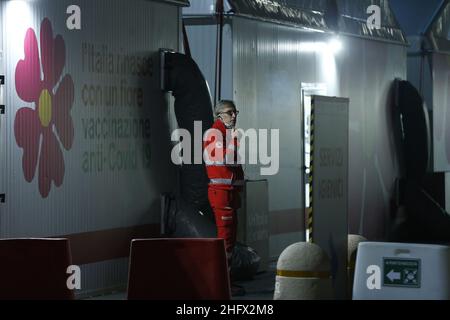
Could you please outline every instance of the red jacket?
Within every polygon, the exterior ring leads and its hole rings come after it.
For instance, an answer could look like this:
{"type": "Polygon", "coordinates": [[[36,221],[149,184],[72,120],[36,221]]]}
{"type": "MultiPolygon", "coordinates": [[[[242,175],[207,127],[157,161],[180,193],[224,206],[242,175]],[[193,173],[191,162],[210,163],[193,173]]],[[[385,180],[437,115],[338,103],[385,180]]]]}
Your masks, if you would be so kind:
{"type": "Polygon", "coordinates": [[[227,143],[227,130],[222,121],[218,118],[214,123],[211,129],[217,129],[208,131],[204,141],[204,158],[207,170],[207,174],[210,180],[209,186],[213,188],[241,191],[244,181],[244,174],[241,164],[237,164],[237,159],[238,143],[237,138],[228,137],[228,146],[227,143]],[[220,140],[219,131],[222,139],[220,140]]]}

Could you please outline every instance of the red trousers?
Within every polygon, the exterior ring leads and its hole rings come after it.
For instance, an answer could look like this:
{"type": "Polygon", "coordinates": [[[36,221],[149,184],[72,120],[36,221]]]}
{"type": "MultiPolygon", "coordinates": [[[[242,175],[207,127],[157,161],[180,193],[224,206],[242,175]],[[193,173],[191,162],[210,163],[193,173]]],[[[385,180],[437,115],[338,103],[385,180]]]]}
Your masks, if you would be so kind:
{"type": "Polygon", "coordinates": [[[238,190],[229,190],[210,187],[208,189],[208,195],[209,201],[214,212],[217,229],[217,238],[223,238],[225,241],[225,246],[228,258],[230,261],[232,252],[236,242],[237,230],[237,211],[240,207],[240,198],[238,190]]]}

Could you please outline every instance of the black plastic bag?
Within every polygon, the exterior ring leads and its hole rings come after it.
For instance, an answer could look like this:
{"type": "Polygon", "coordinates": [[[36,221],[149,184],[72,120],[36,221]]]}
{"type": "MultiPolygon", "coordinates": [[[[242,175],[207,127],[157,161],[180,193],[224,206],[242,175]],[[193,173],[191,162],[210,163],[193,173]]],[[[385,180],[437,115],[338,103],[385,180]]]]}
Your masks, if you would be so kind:
{"type": "MultiPolygon", "coordinates": [[[[174,238],[217,238],[217,230],[212,213],[207,211],[203,212],[194,208],[184,201],[171,194],[164,194],[162,199],[163,201],[163,211],[162,222],[164,225],[164,234],[169,237],[174,238]]],[[[232,279],[237,281],[244,280],[251,280],[258,270],[260,264],[261,258],[254,249],[244,244],[237,242],[232,253],[231,272],[232,279]]]]}
{"type": "Polygon", "coordinates": [[[182,200],[172,195],[163,195],[164,207],[164,214],[162,218],[162,223],[164,223],[164,234],[169,237],[176,238],[217,238],[216,226],[207,211],[205,213],[194,208],[182,200]]]}
{"type": "Polygon", "coordinates": [[[231,278],[235,281],[251,280],[258,270],[261,260],[261,258],[254,249],[244,244],[237,242],[235,246],[232,254],[231,271],[231,278]]]}

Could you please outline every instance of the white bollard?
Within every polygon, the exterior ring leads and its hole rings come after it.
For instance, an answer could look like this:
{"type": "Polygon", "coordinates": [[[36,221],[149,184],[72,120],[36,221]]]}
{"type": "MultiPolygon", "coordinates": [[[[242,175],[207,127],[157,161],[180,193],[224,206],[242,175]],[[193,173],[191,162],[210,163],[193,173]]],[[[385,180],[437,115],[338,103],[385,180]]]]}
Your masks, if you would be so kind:
{"type": "Polygon", "coordinates": [[[275,285],[274,300],[312,300],[333,299],[332,283],[330,272],[330,261],[326,253],[316,244],[304,242],[300,242],[291,245],[284,250],[278,259],[276,280],[275,285]]]}
{"type": "Polygon", "coordinates": [[[355,268],[357,253],[357,249],[360,242],[364,242],[368,240],[362,236],[358,235],[351,234],[349,235],[348,236],[348,245],[347,268],[348,284],[347,286],[348,298],[352,300],[353,288],[355,268]]]}

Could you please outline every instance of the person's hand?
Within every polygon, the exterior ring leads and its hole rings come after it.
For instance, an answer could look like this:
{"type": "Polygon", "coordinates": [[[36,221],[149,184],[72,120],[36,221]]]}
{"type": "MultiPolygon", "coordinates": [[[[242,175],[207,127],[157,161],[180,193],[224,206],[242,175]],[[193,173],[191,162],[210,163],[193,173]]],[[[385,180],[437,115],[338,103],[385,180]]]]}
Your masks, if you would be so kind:
{"type": "Polygon", "coordinates": [[[235,129],[232,130],[231,138],[233,139],[237,138],[235,139],[239,139],[239,130],[235,129]]]}

